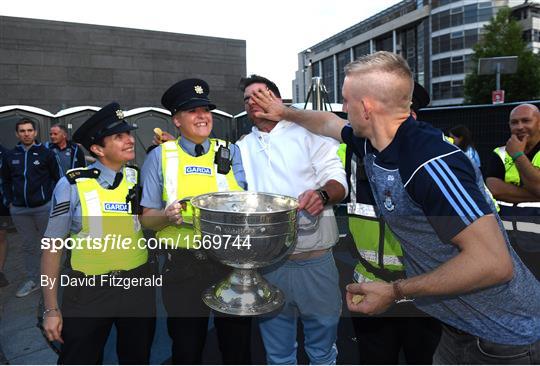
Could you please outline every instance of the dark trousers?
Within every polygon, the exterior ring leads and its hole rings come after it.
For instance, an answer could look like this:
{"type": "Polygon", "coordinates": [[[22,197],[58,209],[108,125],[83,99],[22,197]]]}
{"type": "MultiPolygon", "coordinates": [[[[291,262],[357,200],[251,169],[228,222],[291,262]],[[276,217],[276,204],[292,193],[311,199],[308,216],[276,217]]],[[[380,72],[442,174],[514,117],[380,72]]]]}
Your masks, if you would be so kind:
{"type": "Polygon", "coordinates": [[[540,340],[528,345],[508,345],[493,343],[444,325],[440,343],[434,356],[433,364],[520,364],[524,365],[529,364],[533,365],[540,364],[540,340]]]}
{"type": "Polygon", "coordinates": [[[65,342],[61,349],[61,353],[58,362],[60,364],[103,364],[103,352],[113,324],[117,327],[117,353],[119,364],[150,364],[150,353],[155,327],[155,318],[64,318],[62,336],[65,342]]]}
{"type": "Polygon", "coordinates": [[[407,364],[432,364],[433,355],[439,342],[441,331],[440,322],[430,317],[353,317],[352,319],[357,341],[359,352],[360,364],[399,364],[399,355],[402,348],[407,364]]]}
{"type": "MultiPolygon", "coordinates": [[[[150,360],[150,352],[155,329],[155,288],[146,286],[134,286],[128,289],[106,285],[101,285],[100,276],[95,276],[97,284],[90,286],[65,286],[62,301],[63,326],[62,335],[64,341],[58,362],[60,364],[101,364],[103,360],[103,350],[113,325],[117,328],[117,353],[120,364],[148,364],[150,360]]],[[[149,277],[153,274],[152,265],[146,264],[120,275],[128,277],[149,277]]],[[[73,278],[83,278],[80,274],[71,273],[73,278]]]]}
{"type": "MultiPolygon", "coordinates": [[[[164,270],[163,281],[163,301],[168,314],[167,326],[169,335],[172,340],[172,364],[201,364],[203,351],[207,335],[210,310],[202,300],[202,292],[211,285],[225,278],[230,271],[220,264],[210,259],[200,260],[186,250],[178,249],[171,251],[164,270]]],[[[214,322],[217,332],[219,346],[222,356],[223,364],[251,364],[250,348],[251,344],[251,318],[228,315],[214,312],[214,322]]]]}

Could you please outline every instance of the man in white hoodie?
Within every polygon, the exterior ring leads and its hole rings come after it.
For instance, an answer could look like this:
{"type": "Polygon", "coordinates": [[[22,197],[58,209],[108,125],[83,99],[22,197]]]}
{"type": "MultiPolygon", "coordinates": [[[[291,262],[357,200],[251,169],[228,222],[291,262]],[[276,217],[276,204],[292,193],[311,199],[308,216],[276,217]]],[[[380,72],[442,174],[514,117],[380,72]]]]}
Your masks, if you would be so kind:
{"type": "Polygon", "coordinates": [[[280,99],[279,89],[273,82],[260,76],[252,75],[241,80],[240,87],[244,94],[245,109],[254,124],[253,131],[237,143],[240,149],[248,183],[248,190],[281,194],[299,198],[299,237],[294,253],[278,264],[268,267],[264,274],[267,280],[281,289],[285,295],[285,306],[278,312],[260,318],[260,328],[269,364],[297,364],[296,353],[297,343],[296,339],[297,319],[303,322],[305,349],[311,364],[335,364],[337,355],[336,342],[338,322],[341,310],[341,297],[338,274],[331,249],[337,242],[339,237],[332,205],[341,202],[348,193],[345,173],[337,154],[338,144],[331,140],[311,133],[302,127],[287,121],[277,122],[256,118],[253,113],[262,110],[250,98],[256,90],[265,90],[280,99]]]}

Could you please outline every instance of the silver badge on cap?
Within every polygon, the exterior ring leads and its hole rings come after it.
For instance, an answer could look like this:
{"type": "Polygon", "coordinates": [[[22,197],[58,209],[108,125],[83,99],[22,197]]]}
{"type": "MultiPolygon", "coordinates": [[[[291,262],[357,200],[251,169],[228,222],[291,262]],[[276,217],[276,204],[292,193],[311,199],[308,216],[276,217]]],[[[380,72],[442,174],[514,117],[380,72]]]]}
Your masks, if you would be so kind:
{"type": "Polygon", "coordinates": [[[116,110],[116,115],[118,118],[119,119],[124,119],[124,112],[121,110],[116,110]]]}
{"type": "Polygon", "coordinates": [[[196,85],[195,87],[194,85],[194,91],[198,94],[203,94],[204,90],[203,89],[200,85],[196,85]]]}

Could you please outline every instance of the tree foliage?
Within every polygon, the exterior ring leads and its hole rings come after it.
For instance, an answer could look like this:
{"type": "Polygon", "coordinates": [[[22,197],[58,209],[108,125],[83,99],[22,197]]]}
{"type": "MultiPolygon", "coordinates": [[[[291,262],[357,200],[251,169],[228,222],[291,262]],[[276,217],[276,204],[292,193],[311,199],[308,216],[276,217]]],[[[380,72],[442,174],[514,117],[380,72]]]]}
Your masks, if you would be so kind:
{"type": "Polygon", "coordinates": [[[501,89],[505,90],[505,102],[534,100],[540,96],[540,58],[527,48],[526,43],[522,37],[522,29],[519,23],[511,17],[511,10],[507,7],[502,7],[493,19],[484,28],[485,32],[481,41],[474,46],[474,52],[472,56],[473,70],[465,79],[464,92],[466,104],[482,104],[491,103],[491,93],[496,87],[496,75],[478,75],[477,65],[479,58],[507,56],[518,56],[517,73],[500,75],[501,89]]]}

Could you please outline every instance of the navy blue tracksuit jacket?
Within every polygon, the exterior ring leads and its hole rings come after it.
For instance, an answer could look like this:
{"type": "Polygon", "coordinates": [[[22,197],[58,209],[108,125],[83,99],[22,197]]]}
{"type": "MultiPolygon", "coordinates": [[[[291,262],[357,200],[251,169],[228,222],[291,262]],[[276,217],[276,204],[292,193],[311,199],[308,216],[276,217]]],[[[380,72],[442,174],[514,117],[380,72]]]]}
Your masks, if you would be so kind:
{"type": "Polygon", "coordinates": [[[50,201],[54,187],[59,179],[59,169],[56,158],[53,152],[42,144],[37,142],[26,151],[20,143],[4,154],[2,168],[2,183],[4,194],[4,199],[8,206],[11,204],[18,207],[38,207],[50,201]]]}

